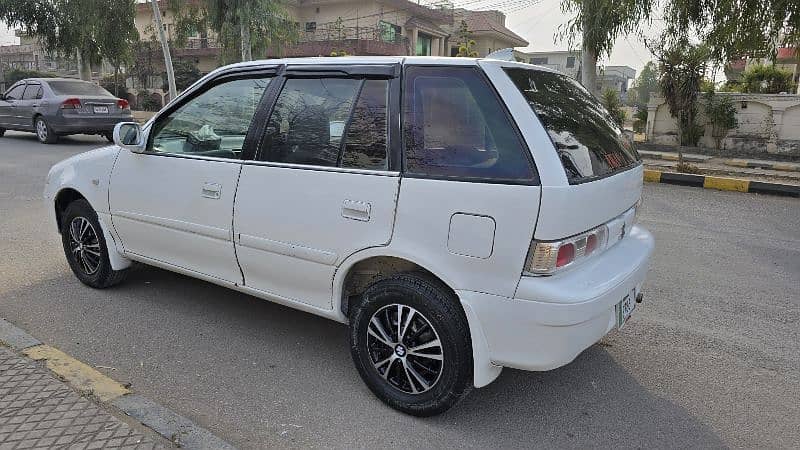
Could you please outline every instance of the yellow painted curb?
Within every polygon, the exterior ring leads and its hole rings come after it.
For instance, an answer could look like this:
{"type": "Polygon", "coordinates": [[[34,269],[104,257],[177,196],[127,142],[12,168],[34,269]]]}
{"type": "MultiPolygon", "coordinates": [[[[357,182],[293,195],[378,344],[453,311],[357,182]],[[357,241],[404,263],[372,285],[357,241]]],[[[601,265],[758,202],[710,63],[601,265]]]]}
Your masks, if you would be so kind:
{"type": "Polygon", "coordinates": [[[667,160],[675,161],[679,160],[679,158],[677,154],[662,154],[662,159],[667,160]]]}
{"type": "Polygon", "coordinates": [[[746,160],[732,159],[728,161],[727,160],[727,165],[741,167],[748,167],[747,161],[746,160]]]}
{"type": "Polygon", "coordinates": [[[729,191],[748,192],[749,185],[750,181],[748,180],[729,178],[705,176],[703,187],[713,189],[729,191]]]}
{"type": "Polygon", "coordinates": [[[47,367],[79,391],[92,394],[102,401],[107,402],[123,395],[130,393],[130,391],[117,382],[94,369],[57,349],[46,345],[38,345],[24,350],[22,353],[35,360],[44,360],[47,367]]]}
{"type": "Polygon", "coordinates": [[[647,182],[652,182],[659,183],[660,181],[661,176],[661,172],[656,170],[645,169],[644,172],[644,181],[647,182]]]}

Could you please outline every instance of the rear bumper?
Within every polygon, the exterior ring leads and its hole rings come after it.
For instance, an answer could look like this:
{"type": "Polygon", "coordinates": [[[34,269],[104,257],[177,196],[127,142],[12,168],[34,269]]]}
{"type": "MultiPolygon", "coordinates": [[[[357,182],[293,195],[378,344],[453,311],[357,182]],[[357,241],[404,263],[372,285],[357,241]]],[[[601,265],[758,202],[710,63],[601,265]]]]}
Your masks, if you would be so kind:
{"type": "Polygon", "coordinates": [[[549,277],[522,277],[514,298],[501,297],[477,292],[458,291],[460,298],[475,314],[478,323],[469,326],[481,326],[479,332],[485,337],[490,363],[496,365],[536,371],[550,370],[568,364],[584,350],[599,340],[616,326],[616,304],[633,291],[637,294],[641,291],[654,247],[653,237],[646,229],[634,225],[628,236],[599,256],[561,274],[549,277]]]}
{"type": "Polygon", "coordinates": [[[96,133],[111,132],[117,123],[124,122],[129,122],[133,120],[131,115],[118,115],[100,116],[100,117],[88,115],[71,115],[67,116],[55,116],[47,122],[56,133],[96,133]]]}

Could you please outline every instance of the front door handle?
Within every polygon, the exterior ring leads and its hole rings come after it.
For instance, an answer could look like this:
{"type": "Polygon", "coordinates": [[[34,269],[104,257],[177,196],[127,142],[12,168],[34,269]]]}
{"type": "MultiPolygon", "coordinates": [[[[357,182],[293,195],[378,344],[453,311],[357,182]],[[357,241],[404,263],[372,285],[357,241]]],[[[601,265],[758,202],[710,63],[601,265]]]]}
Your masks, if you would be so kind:
{"type": "Polygon", "coordinates": [[[342,207],[342,216],[349,219],[364,221],[369,221],[370,217],[371,207],[370,203],[360,201],[348,200],[344,200],[342,207]]]}
{"type": "Polygon", "coordinates": [[[221,192],[222,188],[220,184],[216,183],[207,183],[209,182],[203,184],[201,195],[206,198],[215,199],[219,199],[221,196],[221,192]]]}

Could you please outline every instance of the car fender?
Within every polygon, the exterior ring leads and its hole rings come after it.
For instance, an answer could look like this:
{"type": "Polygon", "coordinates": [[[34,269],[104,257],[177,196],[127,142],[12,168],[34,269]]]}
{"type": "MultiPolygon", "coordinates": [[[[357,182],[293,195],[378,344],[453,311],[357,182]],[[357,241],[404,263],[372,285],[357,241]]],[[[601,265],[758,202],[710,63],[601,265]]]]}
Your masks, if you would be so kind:
{"type": "Polygon", "coordinates": [[[109,248],[109,259],[114,270],[122,270],[130,265],[131,261],[123,256],[120,241],[115,235],[110,218],[110,211],[108,197],[108,191],[112,170],[117,157],[121,149],[114,145],[100,148],[79,154],[55,164],[50,170],[45,181],[44,198],[53,224],[57,223],[55,201],[59,194],[67,189],[74,190],[87,200],[97,214],[106,242],[109,248]]]}
{"type": "MultiPolygon", "coordinates": [[[[346,277],[352,267],[357,263],[372,257],[394,257],[406,260],[419,266],[431,273],[447,285],[453,287],[452,280],[444,273],[433,268],[438,266],[427,261],[418,260],[421,253],[412,254],[390,246],[384,247],[371,247],[352,254],[345,259],[336,270],[333,281],[333,295],[332,300],[333,312],[338,315],[335,319],[347,324],[348,320],[341,311],[342,296],[346,277]]],[[[455,291],[466,316],[470,333],[473,356],[473,385],[479,388],[487,385],[496,379],[502,371],[502,367],[494,364],[490,361],[488,344],[479,321],[475,313],[459,291],[455,291]]]]}

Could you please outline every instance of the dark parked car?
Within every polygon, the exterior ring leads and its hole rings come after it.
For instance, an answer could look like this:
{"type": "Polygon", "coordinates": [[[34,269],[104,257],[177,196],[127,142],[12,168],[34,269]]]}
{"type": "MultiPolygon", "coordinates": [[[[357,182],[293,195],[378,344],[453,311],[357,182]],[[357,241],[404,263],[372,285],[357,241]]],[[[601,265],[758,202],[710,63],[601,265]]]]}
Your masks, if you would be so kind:
{"type": "Polygon", "coordinates": [[[131,113],[128,101],[116,97],[101,87],[83,80],[60,78],[32,78],[17,82],[0,97],[0,137],[8,130],[14,130],[35,132],[40,142],[49,144],[57,141],[59,136],[74,134],[96,134],[104,136],[111,142],[113,128],[117,123],[131,121],[131,113]]]}

